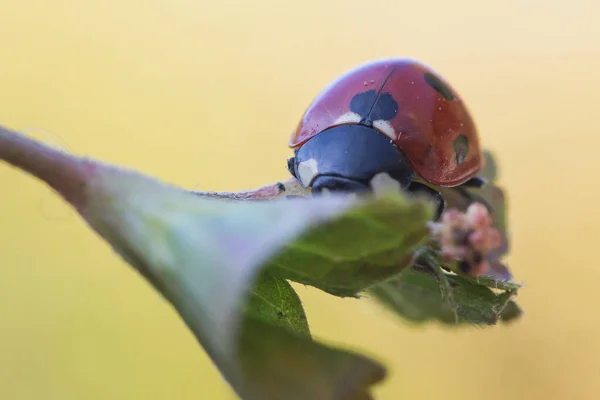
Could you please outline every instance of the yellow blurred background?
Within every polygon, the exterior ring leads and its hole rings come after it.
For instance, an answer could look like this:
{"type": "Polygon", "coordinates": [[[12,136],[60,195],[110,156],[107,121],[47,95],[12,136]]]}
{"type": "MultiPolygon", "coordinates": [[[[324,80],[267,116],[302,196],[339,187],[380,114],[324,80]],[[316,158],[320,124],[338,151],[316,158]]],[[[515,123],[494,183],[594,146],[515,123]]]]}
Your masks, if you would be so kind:
{"type": "MultiPolygon", "coordinates": [[[[389,365],[390,376],[377,390],[380,399],[600,399],[600,305],[598,249],[600,189],[596,186],[600,172],[600,44],[599,3],[594,0],[508,0],[500,2],[465,0],[423,2],[335,0],[173,1],[110,0],[0,1],[0,123],[75,153],[134,168],[191,189],[240,190],[286,178],[287,139],[308,103],[332,78],[361,62],[388,56],[413,56],[433,66],[460,92],[474,114],[485,147],[495,152],[501,167],[501,181],[509,195],[513,249],[508,261],[516,278],[528,283],[517,299],[526,312],[523,319],[509,327],[449,329],[433,324],[415,327],[393,317],[374,302],[336,299],[310,288],[299,287],[314,335],[327,342],[366,352],[389,365]]],[[[37,181],[2,164],[0,221],[0,396],[1,400],[138,399],[236,399],[173,310],[66,207],[53,193],[37,181]]]]}

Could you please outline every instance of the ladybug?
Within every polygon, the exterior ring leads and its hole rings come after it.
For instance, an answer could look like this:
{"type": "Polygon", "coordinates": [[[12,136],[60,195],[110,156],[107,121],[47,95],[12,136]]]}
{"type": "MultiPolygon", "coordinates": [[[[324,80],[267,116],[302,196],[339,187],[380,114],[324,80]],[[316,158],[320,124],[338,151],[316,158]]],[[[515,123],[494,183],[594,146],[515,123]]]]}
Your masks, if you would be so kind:
{"type": "Polygon", "coordinates": [[[391,183],[412,195],[425,195],[437,204],[437,220],[445,207],[445,201],[434,187],[482,187],[486,179],[475,176],[483,166],[483,157],[477,131],[469,111],[455,90],[431,68],[415,60],[403,58],[395,58],[369,62],[350,70],[328,85],[309,105],[289,141],[289,145],[294,151],[294,156],[288,160],[288,169],[304,188],[309,188],[314,195],[334,192],[361,193],[377,191],[382,185],[391,183]]]}

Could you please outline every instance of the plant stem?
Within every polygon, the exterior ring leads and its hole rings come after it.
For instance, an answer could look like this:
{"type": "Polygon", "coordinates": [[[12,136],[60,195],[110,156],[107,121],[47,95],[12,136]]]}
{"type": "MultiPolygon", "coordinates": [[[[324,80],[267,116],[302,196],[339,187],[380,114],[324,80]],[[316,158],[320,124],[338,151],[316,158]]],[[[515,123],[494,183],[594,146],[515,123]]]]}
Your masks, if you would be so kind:
{"type": "Polygon", "coordinates": [[[57,192],[67,201],[76,207],[84,203],[84,188],[94,167],[93,163],[82,158],[73,156],[53,148],[35,140],[1,126],[0,127],[0,159],[15,167],[20,169],[42,180],[57,192]]]}

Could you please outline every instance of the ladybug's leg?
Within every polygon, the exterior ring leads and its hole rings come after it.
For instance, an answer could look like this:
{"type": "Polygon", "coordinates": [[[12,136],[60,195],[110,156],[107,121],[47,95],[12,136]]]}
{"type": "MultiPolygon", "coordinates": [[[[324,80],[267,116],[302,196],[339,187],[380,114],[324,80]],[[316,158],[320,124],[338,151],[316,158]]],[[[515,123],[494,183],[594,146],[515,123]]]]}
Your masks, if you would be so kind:
{"type": "Polygon", "coordinates": [[[475,177],[462,184],[456,187],[452,188],[466,200],[469,204],[471,203],[478,202],[482,204],[487,208],[490,213],[493,213],[494,209],[482,196],[477,195],[477,191],[467,190],[470,189],[480,189],[485,186],[488,182],[485,178],[481,177],[475,177]]]}
{"type": "Polygon", "coordinates": [[[292,157],[287,160],[287,168],[290,173],[293,177],[297,179],[294,166],[295,161],[295,157],[292,157]]]}
{"type": "Polygon", "coordinates": [[[418,182],[413,181],[406,189],[409,193],[416,197],[423,196],[434,203],[436,206],[436,211],[434,219],[437,221],[440,217],[446,206],[446,203],[440,193],[428,186],[418,182]]]}
{"type": "Polygon", "coordinates": [[[461,187],[472,188],[480,188],[487,184],[488,183],[487,179],[483,177],[475,176],[467,181],[461,185],[461,187]]]}

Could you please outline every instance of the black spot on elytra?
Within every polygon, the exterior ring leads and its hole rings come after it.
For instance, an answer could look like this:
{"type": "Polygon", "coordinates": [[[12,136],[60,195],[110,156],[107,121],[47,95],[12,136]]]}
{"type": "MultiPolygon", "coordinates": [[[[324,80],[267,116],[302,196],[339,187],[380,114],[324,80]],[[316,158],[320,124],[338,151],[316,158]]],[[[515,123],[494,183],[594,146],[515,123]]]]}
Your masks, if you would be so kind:
{"type": "Polygon", "coordinates": [[[377,100],[376,104],[375,104],[371,113],[370,119],[374,121],[381,120],[391,120],[397,115],[398,111],[398,104],[393,97],[391,93],[383,93],[377,100]]]}
{"type": "Polygon", "coordinates": [[[469,150],[469,145],[468,138],[464,135],[460,135],[453,141],[453,148],[455,153],[455,157],[456,163],[459,166],[463,164],[468,154],[469,150]]]}
{"type": "Polygon", "coordinates": [[[377,94],[376,90],[369,90],[355,95],[350,102],[350,111],[362,116],[362,123],[368,126],[372,125],[372,121],[381,120],[391,120],[398,114],[398,104],[393,97],[391,93],[385,93],[376,98],[377,94]],[[377,103],[373,104],[374,100],[377,103]]]}
{"type": "Polygon", "coordinates": [[[451,89],[437,76],[429,72],[424,74],[424,78],[427,84],[428,84],[433,88],[446,99],[450,101],[455,100],[455,97],[451,89]]]}
{"type": "Polygon", "coordinates": [[[350,111],[359,115],[364,118],[369,112],[377,94],[376,90],[368,90],[370,91],[362,92],[357,94],[351,99],[350,104],[350,111]]]}
{"type": "Polygon", "coordinates": [[[283,183],[279,182],[278,181],[277,186],[280,192],[281,193],[286,191],[285,185],[283,183]]]}

